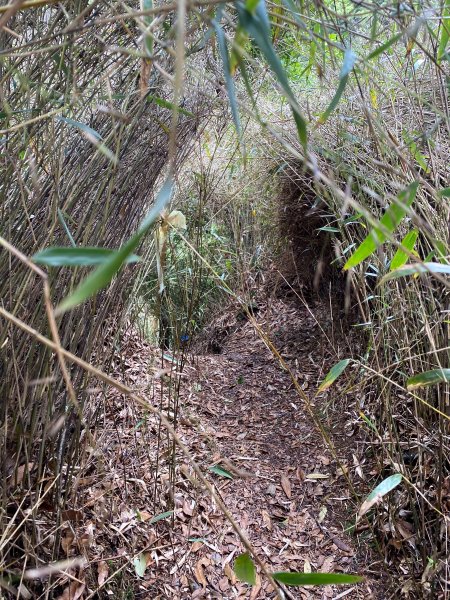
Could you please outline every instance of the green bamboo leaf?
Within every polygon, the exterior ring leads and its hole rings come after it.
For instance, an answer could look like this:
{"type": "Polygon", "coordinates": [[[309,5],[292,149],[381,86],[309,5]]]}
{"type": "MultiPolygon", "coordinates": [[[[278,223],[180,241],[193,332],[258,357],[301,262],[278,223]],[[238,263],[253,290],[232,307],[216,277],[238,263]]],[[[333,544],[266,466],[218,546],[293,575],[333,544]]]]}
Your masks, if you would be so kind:
{"type": "MultiPolygon", "coordinates": [[[[70,267],[83,266],[96,266],[105,263],[107,259],[112,257],[111,256],[118,251],[104,248],[90,247],[50,247],[32,256],[33,262],[50,267],[57,267],[66,266],[70,267]]],[[[134,263],[139,261],[141,258],[133,254],[126,258],[125,263],[134,263]]]]}
{"type": "Polygon", "coordinates": [[[413,390],[422,387],[438,384],[444,382],[450,382],[450,369],[436,369],[428,371],[415,375],[407,380],[407,390],[413,390]]]}
{"type": "Polygon", "coordinates": [[[76,243],[64,218],[63,212],[58,208],[57,210],[58,218],[70,242],[73,247],[76,247],[76,243]]]}
{"type": "Polygon", "coordinates": [[[418,187],[418,182],[412,182],[406,189],[399,193],[397,199],[389,207],[380,221],[381,228],[376,226],[358,247],[345,264],[344,270],[355,267],[367,258],[382,244],[386,241],[387,237],[384,231],[387,230],[390,234],[394,231],[403,218],[407,213],[415,198],[418,187]]]}
{"type": "Polygon", "coordinates": [[[172,103],[160,97],[153,95],[149,95],[145,97],[147,101],[154,103],[163,108],[166,108],[172,111],[176,109],[179,113],[189,117],[194,117],[195,115],[191,112],[188,111],[183,108],[172,103]]]}
{"type": "Polygon", "coordinates": [[[239,2],[237,6],[239,22],[240,26],[250,35],[254,42],[259,48],[280,84],[290,104],[300,141],[305,148],[307,144],[307,131],[306,122],[303,117],[294,94],[290,87],[288,78],[283,66],[273,47],[271,42],[270,25],[268,21],[264,0],[259,0],[256,10],[252,13],[248,11],[243,3],[239,2]]]}
{"type": "Polygon", "coordinates": [[[89,134],[97,141],[101,141],[102,137],[97,131],[85,124],[70,118],[61,116],[56,118],[57,121],[63,122],[72,126],[78,129],[87,134],[89,134]]]}
{"type": "Polygon", "coordinates": [[[344,371],[348,365],[351,361],[351,359],[345,359],[340,361],[332,367],[318,388],[318,392],[324,391],[330,387],[344,371]]]}
{"type": "Polygon", "coordinates": [[[423,262],[425,263],[407,264],[386,274],[380,281],[378,285],[382,285],[388,281],[402,277],[427,273],[450,274],[450,265],[441,263],[429,262],[423,262]]]}
{"type": "Polygon", "coordinates": [[[290,572],[277,572],[272,574],[273,578],[283,584],[290,586],[297,586],[314,585],[318,586],[323,585],[330,585],[353,584],[363,581],[363,577],[338,573],[312,573],[290,572]]]}
{"type": "Polygon", "coordinates": [[[172,510],[171,510],[159,514],[150,519],[149,524],[153,524],[157,522],[167,518],[173,515],[174,511],[172,510]]]}
{"type": "Polygon", "coordinates": [[[56,314],[60,314],[81,303],[94,295],[103,288],[107,286],[139,244],[145,235],[169,202],[172,194],[173,182],[172,178],[169,176],[160,191],[154,204],[140,226],[137,232],[118,250],[112,253],[109,258],[84,280],[79,285],[71,295],[65,299],[56,309],[56,314]]]}
{"type": "Polygon", "coordinates": [[[224,32],[219,24],[216,20],[212,20],[211,23],[215,31],[224,71],[224,75],[231,112],[236,130],[239,136],[241,136],[241,129],[239,113],[234,83],[231,73],[230,61],[224,32]]]}
{"type": "Polygon", "coordinates": [[[218,466],[214,466],[209,468],[210,471],[220,476],[225,477],[231,479],[233,479],[233,475],[228,471],[218,466]]]}
{"type": "Polygon", "coordinates": [[[96,148],[96,149],[115,165],[118,163],[117,158],[114,154],[102,141],[102,137],[97,131],[83,123],[77,121],[73,119],[65,117],[57,117],[57,120],[66,123],[79,129],[85,136],[96,148]]]}
{"type": "Polygon", "coordinates": [[[440,37],[438,50],[437,55],[438,62],[440,62],[445,55],[450,36],[450,0],[446,0],[444,9],[442,14],[441,25],[441,33],[440,37]]]}
{"type": "Polygon", "coordinates": [[[349,75],[353,68],[357,58],[354,52],[350,48],[347,48],[344,55],[344,59],[340,74],[340,81],[334,97],[325,111],[319,118],[319,124],[323,124],[334,110],[337,106],[343,93],[347,83],[349,75]]]}
{"type": "Polygon", "coordinates": [[[391,46],[399,40],[403,36],[403,32],[399,32],[399,33],[395,35],[377,48],[366,57],[365,61],[368,61],[376,57],[386,51],[391,46]]]}
{"type": "Polygon", "coordinates": [[[248,11],[252,13],[255,12],[257,7],[259,3],[259,0],[246,0],[245,6],[248,11]]]}
{"type": "Polygon", "coordinates": [[[380,484],[375,487],[362,504],[358,513],[359,516],[363,516],[365,514],[387,494],[395,488],[401,483],[403,477],[401,473],[397,473],[390,476],[383,480],[380,484]]]}
{"type": "Polygon", "coordinates": [[[238,556],[235,561],[234,566],[234,571],[238,579],[250,585],[256,585],[256,570],[253,561],[248,553],[245,553],[238,556]]]}
{"type": "MultiPolygon", "coordinates": [[[[407,261],[410,255],[401,248],[399,248],[395,254],[391,262],[390,267],[390,272],[404,265],[407,261]]],[[[413,249],[417,239],[419,233],[417,229],[413,229],[412,231],[408,232],[401,242],[402,246],[411,253],[413,249]]]]}
{"type": "MultiPolygon", "coordinates": [[[[146,52],[150,58],[153,54],[153,39],[151,35],[145,33],[144,38],[144,43],[146,52]]],[[[153,0],[141,0],[141,11],[151,10],[153,7],[153,0]]],[[[151,24],[152,20],[152,16],[144,16],[143,20],[147,28],[151,24]]]]}
{"type": "Polygon", "coordinates": [[[443,197],[446,198],[450,198],[450,187],[446,188],[444,188],[440,190],[439,190],[438,194],[443,197]]]}

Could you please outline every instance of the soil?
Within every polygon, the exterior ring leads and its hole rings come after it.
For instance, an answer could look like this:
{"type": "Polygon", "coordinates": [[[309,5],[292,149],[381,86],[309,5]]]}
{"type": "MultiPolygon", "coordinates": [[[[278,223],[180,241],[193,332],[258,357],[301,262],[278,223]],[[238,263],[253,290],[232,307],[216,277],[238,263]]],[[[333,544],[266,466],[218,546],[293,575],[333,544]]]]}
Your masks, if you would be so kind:
{"type": "MultiPolygon", "coordinates": [[[[270,571],[330,572],[362,574],[366,579],[359,585],[285,588],[286,598],[363,599],[388,598],[379,557],[349,534],[358,506],[349,489],[345,473],[356,476],[351,441],[346,434],[345,396],[331,391],[314,396],[319,384],[330,367],[349,352],[326,303],[316,302],[313,308],[293,299],[259,301],[256,319],[294,373],[337,448],[340,461],[335,460],[289,377],[252,325],[238,309],[230,307],[217,318],[219,343],[214,345],[215,353],[197,354],[186,353],[176,359],[167,353],[163,356],[131,330],[126,337],[115,365],[116,376],[127,382],[170,415],[190,453],[212,483],[270,571]],[[340,337],[342,348],[334,342],[340,337]]],[[[225,517],[199,484],[189,464],[177,449],[175,462],[172,442],[158,422],[115,391],[108,391],[97,407],[105,416],[94,448],[74,486],[73,514],[61,528],[61,546],[68,557],[85,554],[89,566],[72,572],[79,583],[61,578],[54,583],[55,597],[87,597],[186,599],[276,598],[271,584],[258,573],[255,587],[238,581],[233,570],[234,561],[244,548],[225,517]]]]}

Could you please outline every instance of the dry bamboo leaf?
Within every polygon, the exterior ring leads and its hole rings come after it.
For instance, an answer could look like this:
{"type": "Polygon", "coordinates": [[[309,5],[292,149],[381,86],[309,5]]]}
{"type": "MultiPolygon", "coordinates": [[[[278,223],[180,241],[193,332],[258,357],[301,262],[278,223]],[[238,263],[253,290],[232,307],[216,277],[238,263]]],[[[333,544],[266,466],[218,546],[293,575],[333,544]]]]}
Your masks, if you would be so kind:
{"type": "Polygon", "coordinates": [[[194,542],[191,547],[191,551],[192,553],[196,553],[199,549],[203,547],[204,545],[202,541],[197,540],[197,541],[194,542]]]}
{"type": "Polygon", "coordinates": [[[70,530],[66,530],[61,538],[61,546],[66,556],[69,556],[69,552],[74,540],[74,533],[70,530]]]}
{"type": "Polygon", "coordinates": [[[108,577],[109,571],[108,564],[104,561],[100,561],[98,565],[98,585],[101,586],[104,584],[108,577]]]}
{"type": "Polygon", "coordinates": [[[84,582],[80,583],[79,581],[72,581],[69,586],[65,589],[63,593],[57,600],[78,600],[83,594],[86,586],[84,582]]]}
{"type": "Polygon", "coordinates": [[[292,494],[290,481],[289,480],[287,476],[283,474],[281,477],[281,485],[283,490],[285,494],[288,499],[291,499],[292,494]]]}
{"type": "Polygon", "coordinates": [[[272,529],[272,521],[269,514],[266,510],[262,510],[261,512],[264,524],[270,532],[272,529]]]}
{"type": "Polygon", "coordinates": [[[334,558],[335,557],[331,556],[325,559],[320,570],[320,571],[324,573],[328,573],[332,572],[332,567],[334,562],[334,558]]]}
{"type": "Polygon", "coordinates": [[[203,559],[200,559],[197,563],[194,570],[194,574],[197,581],[197,582],[203,586],[205,589],[208,583],[206,578],[204,572],[202,565],[203,559]]]}
{"type": "Polygon", "coordinates": [[[307,480],[313,480],[328,479],[329,477],[329,475],[320,473],[311,473],[306,475],[307,480]]]}
{"type": "Polygon", "coordinates": [[[235,585],[237,578],[236,580],[236,576],[233,570],[230,566],[229,563],[226,563],[224,567],[224,572],[230,581],[232,585],[235,585]]]}
{"type": "Polygon", "coordinates": [[[256,582],[254,586],[252,588],[249,600],[255,600],[258,596],[261,589],[261,579],[257,573],[256,575],[256,582]]]}
{"type": "Polygon", "coordinates": [[[30,473],[34,467],[34,463],[30,462],[19,466],[17,469],[16,474],[16,484],[19,485],[21,484],[24,477],[25,473],[30,473]]]}

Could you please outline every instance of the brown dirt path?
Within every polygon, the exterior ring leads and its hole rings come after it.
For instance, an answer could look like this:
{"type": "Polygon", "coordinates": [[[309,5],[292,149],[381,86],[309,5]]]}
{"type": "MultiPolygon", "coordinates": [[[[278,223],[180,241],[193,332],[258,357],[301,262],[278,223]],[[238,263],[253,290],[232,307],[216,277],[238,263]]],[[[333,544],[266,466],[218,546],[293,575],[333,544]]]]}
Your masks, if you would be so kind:
{"type": "MultiPolygon", "coordinates": [[[[316,429],[291,381],[248,321],[226,338],[221,354],[199,357],[198,380],[193,386],[190,403],[199,418],[212,453],[211,464],[220,466],[233,475],[233,480],[218,476],[214,479],[224,500],[260,555],[274,571],[284,570],[362,573],[368,565],[343,530],[346,511],[349,523],[354,513],[354,508],[342,473],[316,429]]],[[[258,315],[257,320],[266,331],[274,332],[273,341],[298,377],[307,393],[316,388],[324,374],[323,361],[328,362],[326,355],[331,349],[326,340],[326,330],[332,328],[329,317],[324,319],[326,307],[319,308],[322,313],[320,321],[305,308],[300,309],[297,303],[277,301],[258,315]]],[[[233,580],[223,572],[221,566],[207,560],[202,565],[208,583],[205,590],[200,588],[192,597],[231,597],[270,598],[274,595],[266,581],[251,592],[246,593],[245,586],[233,586],[233,580]]],[[[339,588],[289,588],[291,598],[376,598],[377,583],[373,581],[358,586],[339,588]]],[[[235,555],[237,542],[223,521],[214,536],[214,544],[221,548],[221,557],[235,555]]]]}
{"type": "MultiPolygon", "coordinates": [[[[217,320],[222,354],[206,354],[190,358],[182,371],[177,424],[179,435],[253,544],[255,550],[271,571],[285,570],[359,573],[368,576],[365,582],[356,586],[288,589],[286,597],[304,600],[311,598],[363,600],[387,598],[379,574],[382,570],[366,547],[360,547],[343,531],[353,520],[356,510],[347,488],[346,481],[308,415],[286,372],[282,369],[250,323],[230,307],[217,320]]],[[[172,443],[157,421],[115,391],[110,389],[99,403],[104,420],[96,430],[97,443],[77,475],[72,501],[76,523],[70,518],[61,527],[61,546],[68,557],[83,553],[89,562],[86,570],[71,573],[86,586],[82,597],[167,600],[247,598],[253,600],[276,597],[269,583],[260,576],[254,589],[236,580],[232,567],[235,559],[244,549],[223,514],[196,480],[191,467],[178,450],[175,471],[171,468],[172,443]]],[[[328,339],[335,328],[327,306],[317,305],[312,312],[291,301],[276,300],[262,304],[256,318],[289,364],[310,398],[327,369],[338,360],[328,339]]],[[[177,362],[158,357],[158,352],[131,332],[125,339],[113,367],[116,376],[139,391],[173,418],[177,362]],[[172,384],[166,377],[172,372],[172,384]]],[[[350,470],[354,468],[349,443],[344,434],[345,411],[329,413],[330,397],[324,394],[315,401],[350,470]]],[[[60,578],[55,588],[65,593],[75,583],[60,578]]]]}

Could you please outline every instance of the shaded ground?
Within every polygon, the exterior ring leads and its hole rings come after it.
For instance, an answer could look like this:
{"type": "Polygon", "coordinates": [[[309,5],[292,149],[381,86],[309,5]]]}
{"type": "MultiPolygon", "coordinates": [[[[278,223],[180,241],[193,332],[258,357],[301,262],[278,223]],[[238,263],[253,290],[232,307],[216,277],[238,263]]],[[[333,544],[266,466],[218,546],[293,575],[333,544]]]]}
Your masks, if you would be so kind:
{"type": "MultiPolygon", "coordinates": [[[[182,370],[179,412],[174,401],[176,387],[165,383],[166,374],[179,368],[172,360],[158,358],[157,352],[130,333],[116,365],[116,373],[178,420],[179,435],[216,488],[261,557],[272,571],[286,570],[360,573],[368,579],[358,586],[334,588],[288,588],[287,598],[387,598],[376,575],[383,570],[367,550],[357,548],[353,539],[344,533],[356,514],[343,474],[316,430],[290,380],[248,322],[227,313],[218,321],[228,324],[220,342],[221,354],[199,355],[182,370]]],[[[75,509],[80,510],[81,522],[67,522],[62,529],[62,543],[68,556],[85,553],[90,567],[74,574],[85,586],[82,597],[161,598],[181,599],[196,598],[274,598],[270,584],[261,577],[253,589],[237,581],[232,568],[235,557],[242,552],[241,544],[222,513],[198,485],[189,464],[178,453],[176,470],[171,469],[171,442],[156,422],[115,392],[108,392],[101,409],[105,411],[104,427],[97,447],[80,476],[73,500],[75,509]],[[174,523],[169,512],[174,499],[175,504],[174,523]]],[[[265,330],[273,332],[272,340],[295,372],[310,398],[328,368],[337,360],[327,336],[332,334],[333,324],[326,306],[316,307],[313,314],[296,303],[277,300],[259,310],[257,320],[265,330]]],[[[353,469],[350,448],[345,449],[344,423],[337,422],[335,432],[344,466],[353,469]]],[[[316,400],[316,409],[326,413],[326,394],[316,400]]],[[[59,589],[76,588],[77,584],[59,581],[59,589]]],[[[336,412],[326,422],[336,421],[336,412]]]]}

